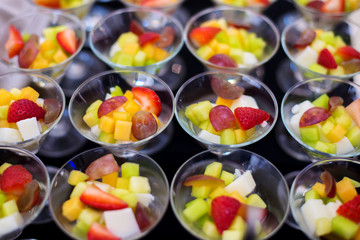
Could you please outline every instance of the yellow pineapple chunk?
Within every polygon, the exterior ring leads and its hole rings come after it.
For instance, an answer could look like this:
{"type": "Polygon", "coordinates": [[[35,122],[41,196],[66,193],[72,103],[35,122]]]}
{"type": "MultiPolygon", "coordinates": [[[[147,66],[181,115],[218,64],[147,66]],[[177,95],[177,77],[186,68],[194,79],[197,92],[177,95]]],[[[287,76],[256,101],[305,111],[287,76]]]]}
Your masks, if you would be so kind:
{"type": "Polygon", "coordinates": [[[72,170],[70,173],[69,177],[68,178],[68,184],[74,186],[78,184],[79,182],[83,182],[89,178],[89,176],[82,172],[78,170],[72,170]]]}
{"type": "Polygon", "coordinates": [[[143,47],[142,51],[144,51],[146,55],[146,59],[152,59],[154,57],[155,51],[155,46],[152,44],[149,43],[147,44],[143,47]]]}
{"type": "Polygon", "coordinates": [[[137,112],[141,110],[141,108],[139,104],[134,100],[128,100],[124,105],[123,107],[126,112],[130,113],[131,117],[132,116],[137,112]]]}
{"type": "Polygon", "coordinates": [[[161,48],[157,47],[155,47],[154,55],[154,59],[157,61],[161,61],[165,59],[169,56],[169,53],[165,50],[161,48]]]}
{"type": "Polygon", "coordinates": [[[0,88],[0,106],[10,105],[11,100],[13,99],[13,95],[8,91],[2,88],[1,90],[0,88]]]}
{"type": "Polygon", "coordinates": [[[212,200],[213,199],[219,196],[229,196],[229,193],[222,187],[217,187],[213,190],[212,190],[209,196],[212,200]]]}
{"type": "Polygon", "coordinates": [[[11,128],[10,123],[8,123],[6,119],[0,119],[0,128],[11,128]]]}
{"type": "Polygon", "coordinates": [[[131,121],[132,117],[130,114],[131,113],[125,112],[114,111],[113,113],[113,117],[115,120],[130,121],[131,121]]]}
{"type": "Polygon", "coordinates": [[[234,100],[229,99],[225,99],[218,96],[216,101],[216,105],[224,105],[230,108],[230,107],[232,104],[234,100]]]}
{"type": "Polygon", "coordinates": [[[240,195],[239,192],[235,191],[233,192],[229,195],[229,196],[234,198],[238,200],[238,201],[242,203],[246,203],[246,198],[240,195]]]}
{"type": "Polygon", "coordinates": [[[115,121],[114,119],[109,117],[105,115],[100,118],[99,125],[99,129],[106,133],[113,133],[115,128],[115,121]]]}
{"type": "Polygon", "coordinates": [[[50,66],[49,64],[50,64],[48,60],[40,53],[39,52],[35,59],[32,63],[29,68],[34,69],[39,69],[46,68],[50,66]]]}
{"type": "Polygon", "coordinates": [[[236,140],[236,144],[239,144],[245,142],[247,138],[246,131],[245,131],[241,129],[235,129],[234,131],[236,140]]]}
{"type": "Polygon", "coordinates": [[[39,97],[39,93],[31,87],[27,86],[29,87],[26,87],[21,89],[21,93],[19,97],[19,99],[28,99],[32,101],[36,102],[37,98],[39,97]]]}
{"type": "Polygon", "coordinates": [[[122,52],[130,55],[135,56],[137,52],[140,48],[139,44],[135,42],[129,42],[125,43],[122,49],[122,52]]]}
{"type": "Polygon", "coordinates": [[[102,182],[109,185],[113,187],[116,187],[117,183],[118,176],[118,172],[115,172],[108,174],[102,177],[102,182]]]}
{"type": "Polygon", "coordinates": [[[63,203],[62,208],[62,215],[70,221],[75,221],[79,216],[81,212],[85,207],[85,206],[81,201],[79,197],[73,197],[63,203]]]}
{"type": "Polygon", "coordinates": [[[124,95],[127,99],[128,101],[133,99],[134,97],[133,98],[133,93],[131,91],[127,90],[126,91],[124,94],[124,95]]]}
{"type": "Polygon", "coordinates": [[[116,188],[129,189],[129,178],[119,177],[118,176],[116,184],[116,188]]]}
{"type": "Polygon", "coordinates": [[[10,91],[10,92],[13,96],[14,100],[18,100],[21,94],[21,90],[17,88],[12,88],[10,91]]]}
{"type": "Polygon", "coordinates": [[[116,120],[114,132],[114,138],[118,140],[127,141],[131,140],[130,139],[131,130],[132,122],[128,121],[116,120]]]}
{"type": "Polygon", "coordinates": [[[327,196],[325,190],[325,185],[319,182],[317,182],[312,186],[312,190],[313,188],[316,192],[317,193],[318,193],[321,198],[326,198],[327,196]]]}
{"type": "Polygon", "coordinates": [[[215,52],[218,54],[226,54],[228,55],[230,50],[230,46],[227,44],[222,43],[218,43],[215,49],[215,52]]]}
{"type": "Polygon", "coordinates": [[[54,62],[58,64],[68,59],[68,57],[64,51],[60,48],[56,51],[56,52],[53,57],[54,62]]]}

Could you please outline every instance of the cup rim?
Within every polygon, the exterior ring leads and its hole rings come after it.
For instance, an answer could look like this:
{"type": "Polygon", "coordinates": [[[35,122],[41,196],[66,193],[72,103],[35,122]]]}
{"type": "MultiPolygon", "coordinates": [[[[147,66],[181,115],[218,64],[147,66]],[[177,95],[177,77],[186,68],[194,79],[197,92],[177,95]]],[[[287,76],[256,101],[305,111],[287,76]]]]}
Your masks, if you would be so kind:
{"type": "Polygon", "coordinates": [[[166,11],[167,8],[170,8],[175,7],[182,4],[185,0],[177,0],[176,2],[162,6],[151,7],[147,6],[142,6],[138,4],[125,0],[118,0],[122,3],[128,7],[134,8],[149,9],[153,9],[162,11],[166,11]]]}
{"type": "Polygon", "coordinates": [[[88,0],[88,2],[86,2],[79,6],[70,8],[55,8],[43,6],[35,3],[34,0],[27,0],[27,2],[31,4],[33,6],[37,8],[39,8],[39,10],[50,10],[54,12],[56,11],[61,13],[62,12],[67,12],[83,8],[84,7],[92,4],[96,2],[96,0],[88,0]]]}
{"type": "Polygon", "coordinates": [[[224,4],[224,0],[212,0],[213,3],[220,5],[218,6],[222,6],[231,7],[237,9],[248,9],[257,12],[261,12],[263,11],[276,1],[278,0],[270,0],[268,5],[266,6],[259,5],[241,6],[237,6],[233,4],[225,3],[224,4]]]}
{"type": "Polygon", "coordinates": [[[295,0],[289,0],[292,1],[297,8],[305,12],[308,12],[314,15],[321,15],[322,18],[342,17],[344,18],[345,17],[349,14],[357,10],[359,10],[358,9],[347,12],[338,13],[334,13],[322,12],[312,8],[304,6],[300,4],[295,0]]]}
{"type": "Polygon", "coordinates": [[[285,115],[284,111],[285,107],[285,103],[287,99],[291,94],[293,91],[299,87],[312,82],[321,81],[333,81],[349,85],[360,90],[360,85],[345,79],[332,78],[326,77],[317,77],[319,78],[315,78],[309,79],[299,82],[291,87],[285,94],[281,102],[280,112],[282,121],[286,129],[291,136],[303,147],[307,150],[314,154],[322,156],[326,158],[331,158],[329,157],[338,158],[345,158],[354,157],[360,155],[360,151],[356,152],[352,154],[336,154],[326,153],[315,149],[306,144],[299,138],[296,135],[286,123],[285,115]]]}
{"type": "MultiPolygon", "coordinates": [[[[150,233],[160,222],[163,218],[165,214],[169,204],[170,199],[170,194],[169,183],[166,175],[164,171],[158,163],[154,159],[149,156],[138,151],[132,150],[128,151],[136,155],[140,155],[144,159],[152,163],[157,167],[160,174],[162,175],[167,191],[166,203],[157,220],[153,223],[151,227],[146,230],[136,237],[135,240],[143,237],[150,233]]],[[[75,160],[81,156],[90,152],[99,150],[103,150],[106,152],[112,153],[114,155],[111,151],[102,147],[95,147],[97,148],[88,149],[74,156],[64,163],[58,170],[51,181],[49,193],[49,199],[52,197],[53,189],[56,180],[62,169],[66,166],[71,162],[75,160]]],[[[53,219],[57,226],[68,236],[72,238],[78,239],[73,235],[69,232],[64,229],[62,225],[58,220],[54,211],[53,206],[49,200],[49,208],[53,219]]]]}
{"type": "Polygon", "coordinates": [[[211,71],[206,71],[198,74],[190,78],[184,82],[178,90],[175,96],[175,105],[174,103],[175,109],[175,115],[178,122],[182,129],[186,132],[192,137],[199,142],[205,144],[209,148],[210,145],[212,149],[225,150],[235,150],[233,149],[244,147],[254,143],[260,140],[270,133],[274,127],[278,118],[279,113],[278,104],[275,96],[271,90],[267,85],[256,78],[250,75],[239,72],[224,70],[209,70],[211,71]],[[273,124],[270,125],[268,130],[261,135],[254,139],[250,141],[246,141],[242,143],[229,145],[225,144],[217,144],[200,138],[186,127],[182,123],[181,118],[178,114],[177,107],[180,95],[185,88],[191,83],[195,81],[204,76],[211,75],[215,75],[217,74],[227,74],[236,75],[248,78],[252,82],[254,82],[264,88],[271,98],[273,100],[274,108],[273,124]]]}
{"type": "Polygon", "coordinates": [[[263,65],[267,62],[274,57],[278,50],[280,45],[280,35],[279,31],[273,22],[266,16],[262,14],[246,8],[235,8],[227,6],[217,6],[208,8],[202,10],[191,17],[187,22],[184,29],[183,34],[184,41],[187,48],[195,58],[199,60],[203,65],[207,66],[207,65],[214,69],[230,70],[237,71],[248,71],[263,65]],[[224,11],[243,12],[247,14],[245,15],[257,17],[261,19],[268,24],[274,33],[276,38],[276,44],[273,50],[269,56],[261,61],[254,65],[248,66],[240,66],[232,68],[233,67],[224,67],[216,65],[199,57],[195,52],[189,41],[190,41],[188,37],[190,29],[192,25],[199,17],[216,12],[217,11],[224,11]]]}
{"type": "Polygon", "coordinates": [[[110,70],[102,72],[92,76],[87,79],[81,84],[78,87],[74,92],[69,102],[68,108],[69,114],[69,118],[73,126],[81,135],[87,139],[104,147],[110,149],[133,149],[143,145],[150,141],[164,131],[170,124],[173,118],[175,110],[174,96],[170,88],[162,79],[155,75],[153,75],[143,71],[137,71],[128,69],[126,70],[110,70]],[[89,83],[95,80],[100,77],[112,74],[119,74],[124,73],[136,73],[148,76],[152,78],[161,83],[165,88],[169,94],[173,102],[171,112],[169,119],[164,126],[155,133],[147,138],[140,140],[136,142],[124,143],[114,143],[114,144],[102,142],[90,137],[86,134],[83,133],[77,129],[76,124],[71,114],[74,100],[76,96],[82,89],[84,87],[89,83]]]}
{"type": "Polygon", "coordinates": [[[12,143],[0,143],[0,146],[10,146],[15,147],[20,144],[26,144],[36,140],[39,140],[49,133],[58,123],[61,120],[65,110],[66,101],[65,99],[65,95],[62,89],[58,83],[55,80],[48,76],[40,73],[24,72],[13,71],[11,72],[5,73],[0,75],[0,78],[12,75],[29,75],[35,77],[40,78],[53,84],[60,96],[62,101],[61,103],[62,105],[60,114],[50,127],[39,135],[24,141],[12,143]]]}
{"type": "Polygon", "coordinates": [[[140,71],[144,71],[143,69],[148,67],[157,66],[161,66],[168,62],[176,56],[182,48],[184,44],[184,40],[182,36],[184,30],[181,23],[177,19],[170,15],[158,10],[148,8],[144,9],[140,8],[123,8],[112,12],[108,14],[95,24],[95,25],[91,30],[89,34],[89,44],[91,49],[93,53],[105,63],[110,66],[114,69],[129,70],[140,71]],[[169,19],[169,21],[175,24],[180,31],[180,36],[179,38],[180,42],[167,58],[158,62],[149,65],[136,67],[134,66],[128,66],[120,65],[109,60],[109,58],[99,51],[97,49],[94,45],[92,40],[96,30],[102,26],[104,22],[113,17],[119,15],[126,13],[132,13],[137,12],[149,13],[162,16],[163,17],[169,19]]]}
{"type": "MultiPolygon", "coordinates": [[[[201,155],[204,155],[208,153],[216,154],[210,150],[206,150],[201,152],[194,155],[185,161],[177,170],[172,179],[170,187],[170,202],[171,208],[174,214],[178,221],[182,226],[184,228],[192,235],[195,237],[200,239],[201,237],[191,230],[188,226],[180,217],[178,213],[175,208],[174,197],[176,196],[176,192],[174,191],[176,178],[178,178],[181,170],[190,162],[194,160],[196,158],[201,155]]],[[[254,152],[240,148],[232,152],[232,153],[239,152],[243,152],[247,153],[251,155],[254,155],[268,164],[278,173],[286,187],[285,187],[284,191],[285,191],[287,196],[289,196],[289,187],[283,175],[275,165],[264,157],[254,152]]],[[[288,197],[287,205],[286,208],[283,219],[282,218],[278,225],[270,234],[266,235],[267,236],[263,239],[267,239],[271,237],[278,232],[285,222],[288,214],[289,213],[290,205],[289,207],[290,198],[288,197]]]]}

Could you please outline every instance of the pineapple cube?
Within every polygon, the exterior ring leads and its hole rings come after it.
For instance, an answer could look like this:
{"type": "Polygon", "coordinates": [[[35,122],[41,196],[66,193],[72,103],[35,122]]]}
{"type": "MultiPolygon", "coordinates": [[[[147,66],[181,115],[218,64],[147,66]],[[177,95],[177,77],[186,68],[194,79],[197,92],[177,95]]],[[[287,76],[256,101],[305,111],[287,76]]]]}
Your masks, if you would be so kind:
{"type": "Polygon", "coordinates": [[[6,162],[4,163],[0,166],[0,175],[2,175],[5,170],[9,167],[13,165],[11,164],[6,162]]]}
{"type": "Polygon", "coordinates": [[[165,59],[169,56],[169,53],[165,50],[161,49],[163,48],[155,47],[154,54],[154,56],[153,56],[156,61],[161,61],[165,59]]]}
{"type": "Polygon", "coordinates": [[[129,178],[119,177],[118,176],[116,184],[116,188],[127,189],[129,188],[129,178]]]}
{"type": "Polygon", "coordinates": [[[131,140],[130,139],[130,136],[131,132],[132,122],[128,121],[116,120],[115,125],[114,134],[114,138],[118,140],[127,141],[131,140]]]}
{"type": "Polygon", "coordinates": [[[241,195],[240,194],[239,192],[235,191],[233,191],[229,196],[234,198],[238,200],[238,201],[242,203],[246,203],[246,198],[241,195]]]}
{"type": "Polygon", "coordinates": [[[35,102],[39,96],[39,93],[31,87],[27,86],[29,87],[22,88],[21,91],[21,95],[20,93],[19,99],[24,99],[22,98],[28,99],[35,102]]]}
{"type": "Polygon", "coordinates": [[[228,55],[230,51],[230,48],[228,44],[220,43],[218,43],[215,49],[215,52],[218,54],[226,54],[228,55]]]}
{"type": "Polygon", "coordinates": [[[58,47],[55,42],[49,39],[44,39],[46,40],[42,43],[41,44],[40,52],[43,53],[56,49],[58,47]]]}
{"type": "Polygon", "coordinates": [[[36,57],[35,60],[34,60],[29,68],[34,69],[39,69],[46,68],[50,66],[50,62],[44,57],[43,56],[40,52],[36,57]]]}
{"type": "Polygon", "coordinates": [[[0,106],[10,105],[11,100],[13,99],[13,95],[8,91],[2,88],[1,90],[0,88],[0,106]]]}
{"type": "Polygon", "coordinates": [[[106,133],[113,133],[114,131],[115,125],[115,121],[114,119],[109,117],[105,115],[100,118],[99,125],[99,129],[106,133]]]}
{"type": "Polygon", "coordinates": [[[83,221],[87,226],[91,226],[91,224],[100,220],[102,216],[102,212],[94,209],[92,208],[84,208],[80,213],[80,214],[78,217],[78,221],[83,221]]]}
{"type": "Polygon", "coordinates": [[[81,212],[84,208],[85,206],[82,202],[79,197],[73,197],[63,203],[62,208],[62,215],[67,219],[70,221],[75,221],[79,216],[81,212]]]}
{"type": "Polygon", "coordinates": [[[129,181],[129,189],[131,192],[138,193],[150,193],[151,191],[151,189],[148,178],[147,177],[137,176],[132,176],[129,181]]]}
{"type": "Polygon", "coordinates": [[[229,193],[222,187],[217,187],[212,191],[211,192],[209,196],[212,200],[213,199],[219,196],[229,196],[229,193]]]}
{"type": "Polygon", "coordinates": [[[108,174],[102,177],[102,182],[111,186],[112,187],[116,187],[118,176],[118,172],[114,172],[109,174],[108,174]]]}
{"type": "Polygon", "coordinates": [[[10,91],[10,92],[13,96],[14,100],[20,99],[19,98],[21,94],[21,90],[17,88],[12,88],[10,91]]]}
{"type": "Polygon", "coordinates": [[[239,128],[240,129],[236,129],[234,130],[235,136],[236,145],[237,144],[242,143],[246,141],[247,137],[246,131],[239,128]]]}
{"type": "Polygon", "coordinates": [[[146,55],[146,59],[150,59],[154,58],[155,50],[155,45],[151,44],[149,44],[149,43],[145,45],[142,49],[142,51],[144,51],[146,55]]]}
{"type": "MultiPolygon", "coordinates": [[[[134,210],[135,210],[137,203],[137,197],[136,193],[130,193],[122,195],[121,199],[127,203],[129,207],[133,209],[134,210]]],[[[119,188],[118,190],[120,190],[119,188]]]]}
{"type": "Polygon", "coordinates": [[[10,123],[8,123],[6,119],[0,119],[0,128],[11,128],[10,123]]]}
{"type": "Polygon", "coordinates": [[[334,143],[339,141],[346,135],[347,131],[339,124],[337,124],[327,135],[327,137],[330,141],[334,143]]]}
{"type": "Polygon", "coordinates": [[[1,211],[3,215],[4,216],[8,216],[17,212],[19,212],[19,210],[17,206],[16,200],[14,199],[10,199],[12,200],[9,200],[5,202],[1,205],[1,211]]]}
{"type": "Polygon", "coordinates": [[[124,110],[129,113],[130,113],[131,117],[132,116],[137,112],[141,110],[141,107],[140,106],[136,101],[131,99],[132,100],[127,99],[129,100],[123,105],[124,110]]]}
{"type": "Polygon", "coordinates": [[[122,52],[130,55],[135,56],[138,51],[140,47],[138,43],[136,42],[129,42],[125,43],[122,49],[122,52]]]}
{"type": "Polygon", "coordinates": [[[79,182],[83,182],[89,178],[89,176],[82,172],[78,170],[72,170],[70,173],[69,177],[68,178],[68,184],[74,186],[78,184],[79,182]]]}
{"type": "Polygon", "coordinates": [[[318,195],[322,198],[326,198],[325,185],[319,182],[316,182],[312,187],[313,191],[314,189],[318,195]]]}
{"type": "Polygon", "coordinates": [[[124,95],[127,99],[128,101],[133,99],[134,97],[133,98],[133,94],[130,90],[126,90],[126,93],[125,91],[124,95]]]}
{"type": "Polygon", "coordinates": [[[60,48],[55,52],[55,53],[53,57],[54,62],[57,63],[57,64],[62,62],[68,59],[68,57],[64,51],[60,48]]]}

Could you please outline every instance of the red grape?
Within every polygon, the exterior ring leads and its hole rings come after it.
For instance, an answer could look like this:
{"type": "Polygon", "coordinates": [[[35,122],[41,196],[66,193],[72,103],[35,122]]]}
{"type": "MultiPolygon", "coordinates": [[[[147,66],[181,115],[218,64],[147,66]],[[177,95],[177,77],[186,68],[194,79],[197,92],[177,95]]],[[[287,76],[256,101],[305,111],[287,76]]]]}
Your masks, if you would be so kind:
{"type": "Polygon", "coordinates": [[[43,108],[45,111],[44,122],[47,124],[52,122],[55,121],[60,114],[62,107],[62,103],[55,99],[45,99],[44,101],[43,108]]]}
{"type": "Polygon", "coordinates": [[[239,98],[244,92],[244,88],[241,87],[233,84],[223,79],[216,77],[212,77],[211,82],[211,87],[215,94],[220,97],[226,99],[231,99],[233,100],[239,98]]]}
{"type": "Polygon", "coordinates": [[[145,139],[146,138],[156,133],[156,132],[158,128],[156,120],[152,113],[144,111],[138,111],[133,115],[132,120],[132,132],[135,138],[139,140],[145,139]]]}
{"type": "Polygon", "coordinates": [[[234,59],[229,56],[225,54],[216,54],[211,57],[210,57],[208,61],[218,66],[223,67],[228,67],[233,68],[237,67],[237,64],[234,59]]]}
{"type": "Polygon", "coordinates": [[[135,212],[135,217],[140,229],[143,231],[148,227],[149,227],[151,223],[150,219],[149,212],[144,205],[139,202],[137,202],[135,212]]]}
{"type": "Polygon", "coordinates": [[[310,44],[311,44],[313,40],[314,40],[316,36],[316,32],[314,30],[310,29],[307,29],[303,31],[300,36],[296,41],[294,44],[294,47],[297,48],[301,48],[305,47],[310,44]]]}
{"type": "Polygon", "coordinates": [[[336,182],[332,175],[328,171],[324,171],[321,175],[320,177],[323,182],[325,186],[325,190],[327,197],[331,198],[335,197],[336,193],[336,182]]]}
{"type": "Polygon", "coordinates": [[[163,48],[169,47],[173,43],[175,36],[174,29],[172,27],[168,26],[166,26],[163,30],[160,35],[160,38],[158,42],[157,43],[158,47],[163,48]]]}
{"type": "Polygon", "coordinates": [[[32,64],[40,50],[40,47],[38,37],[35,35],[31,35],[29,39],[25,43],[23,47],[19,53],[18,58],[18,63],[21,68],[27,68],[32,64]]]}
{"type": "Polygon", "coordinates": [[[316,124],[321,122],[324,121],[332,115],[324,108],[320,107],[313,107],[304,112],[304,113],[301,117],[299,124],[300,127],[304,127],[316,124]]]}
{"type": "Polygon", "coordinates": [[[345,72],[345,74],[350,74],[355,73],[360,71],[360,60],[355,58],[350,60],[341,62],[339,65],[343,67],[345,72]]]}
{"type": "Polygon", "coordinates": [[[124,96],[117,96],[113,97],[104,101],[100,106],[98,110],[98,116],[99,118],[116,109],[123,105],[127,100],[128,99],[124,96]]]}
{"type": "Polygon", "coordinates": [[[233,128],[236,127],[236,120],[234,115],[231,109],[226,106],[222,105],[219,105],[212,108],[209,113],[209,119],[213,127],[216,131],[218,131],[229,128],[233,128]]]}
{"type": "Polygon", "coordinates": [[[328,105],[330,113],[332,111],[338,106],[342,105],[344,101],[343,100],[341,97],[337,96],[332,96],[329,98],[328,105]]]}
{"type": "Polygon", "coordinates": [[[30,210],[37,202],[38,201],[40,192],[39,187],[37,180],[32,180],[32,181],[28,183],[25,187],[24,192],[20,197],[17,202],[18,207],[20,212],[24,212],[30,210]]]}

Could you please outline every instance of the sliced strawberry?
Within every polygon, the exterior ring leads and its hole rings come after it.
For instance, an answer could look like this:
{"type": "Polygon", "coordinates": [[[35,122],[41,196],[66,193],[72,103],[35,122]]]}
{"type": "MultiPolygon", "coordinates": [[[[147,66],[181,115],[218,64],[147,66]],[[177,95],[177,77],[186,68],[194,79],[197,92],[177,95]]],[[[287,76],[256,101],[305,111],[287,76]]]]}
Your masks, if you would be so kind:
{"type": "Polygon", "coordinates": [[[325,1],[318,0],[314,0],[309,2],[306,4],[306,7],[312,8],[316,10],[321,11],[322,6],[323,8],[324,2],[325,1]]]}
{"type": "Polygon", "coordinates": [[[139,5],[149,7],[160,7],[168,5],[173,3],[173,1],[169,0],[141,0],[139,4],[139,5]]]}
{"type": "Polygon", "coordinates": [[[131,32],[135,34],[139,37],[143,34],[144,34],[145,31],[142,25],[138,22],[134,20],[132,20],[131,19],[129,28],[131,32]]]}
{"type": "Polygon", "coordinates": [[[7,51],[10,59],[11,58],[15,56],[19,53],[22,48],[24,44],[22,37],[20,33],[16,27],[12,25],[10,25],[9,28],[9,36],[7,41],[5,44],[5,48],[7,51]]]}
{"type": "Polygon", "coordinates": [[[358,195],[351,200],[343,204],[337,209],[337,213],[359,224],[360,224],[360,195],[358,195]]]}
{"type": "Polygon", "coordinates": [[[340,55],[345,61],[355,58],[360,60],[360,52],[357,51],[357,50],[350,46],[345,46],[337,49],[336,54],[340,55]]]}
{"type": "Polygon", "coordinates": [[[59,44],[66,52],[70,54],[74,54],[76,52],[77,48],[77,40],[75,32],[73,29],[67,29],[58,33],[57,33],[56,37],[59,44]]]}
{"type": "Polygon", "coordinates": [[[3,173],[0,178],[0,182],[1,190],[6,193],[15,195],[16,196],[21,196],[24,191],[26,185],[32,181],[32,174],[26,169],[23,166],[19,165],[13,165],[9,167],[3,172],[3,173]]]}
{"type": "Polygon", "coordinates": [[[231,197],[225,196],[221,196],[214,198],[211,203],[211,216],[213,219],[217,229],[220,234],[225,230],[227,230],[230,226],[237,213],[240,206],[240,202],[236,199],[231,197]]]}
{"type": "Polygon", "coordinates": [[[149,43],[151,44],[155,44],[160,38],[160,34],[155,32],[146,32],[144,33],[140,36],[138,41],[139,41],[140,46],[143,46],[149,43]]]}
{"type": "Polygon", "coordinates": [[[266,6],[270,4],[269,0],[246,0],[247,7],[248,6],[266,6]]]}
{"type": "Polygon", "coordinates": [[[86,188],[83,192],[80,197],[80,200],[85,204],[91,207],[102,210],[116,210],[126,208],[128,207],[128,204],[122,200],[104,191],[93,185],[90,185],[86,187],[86,188]]]}
{"type": "Polygon", "coordinates": [[[323,5],[321,8],[321,12],[330,13],[343,13],[345,8],[345,0],[327,0],[323,5]]]}
{"type": "Polygon", "coordinates": [[[318,58],[317,63],[321,65],[326,68],[331,69],[335,69],[337,68],[337,64],[333,56],[327,48],[324,48],[320,53],[318,58]]]}
{"type": "Polygon", "coordinates": [[[196,27],[198,28],[194,28],[190,33],[189,36],[193,43],[198,47],[206,44],[212,40],[215,36],[217,33],[221,31],[221,29],[216,27],[196,27]]]}
{"type": "Polygon", "coordinates": [[[121,238],[117,237],[106,228],[100,224],[96,222],[95,222],[93,223],[92,223],[90,228],[88,232],[87,233],[87,239],[90,240],[121,240],[121,238]]]}
{"type": "Polygon", "coordinates": [[[54,8],[60,8],[60,0],[35,0],[34,2],[37,4],[47,7],[54,8]]]}
{"type": "Polygon", "coordinates": [[[249,107],[237,107],[234,112],[240,128],[244,130],[247,130],[265,121],[269,120],[270,116],[270,114],[260,109],[253,108],[249,107]]]}
{"type": "Polygon", "coordinates": [[[43,119],[45,115],[45,111],[38,105],[34,102],[30,100],[26,99],[21,99],[14,101],[9,107],[7,119],[8,123],[13,123],[29,118],[36,117],[37,119],[38,120],[43,119]]]}
{"type": "Polygon", "coordinates": [[[134,96],[134,97],[140,104],[140,105],[143,110],[151,112],[157,116],[159,116],[161,112],[161,101],[159,97],[153,90],[143,87],[135,87],[131,89],[134,96]]]}

